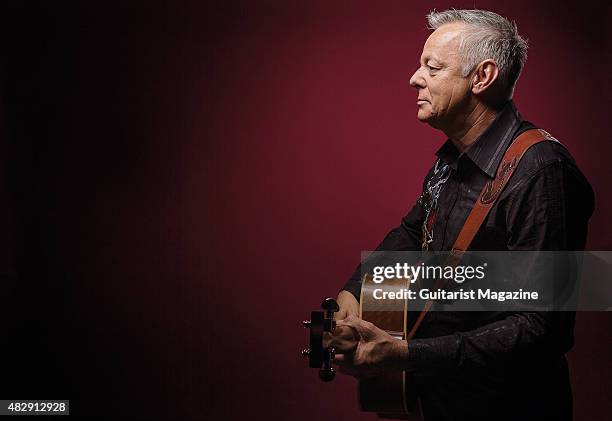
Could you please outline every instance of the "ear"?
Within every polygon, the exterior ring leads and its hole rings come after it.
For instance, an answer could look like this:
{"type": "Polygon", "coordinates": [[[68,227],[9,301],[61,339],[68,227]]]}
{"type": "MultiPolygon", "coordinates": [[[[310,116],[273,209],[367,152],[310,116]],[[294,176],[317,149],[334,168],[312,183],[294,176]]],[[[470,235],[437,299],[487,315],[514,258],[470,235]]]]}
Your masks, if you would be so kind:
{"type": "Polygon", "coordinates": [[[497,64],[492,59],[488,59],[483,61],[477,65],[474,72],[472,76],[472,93],[476,95],[481,94],[484,92],[498,79],[499,71],[497,64]]]}

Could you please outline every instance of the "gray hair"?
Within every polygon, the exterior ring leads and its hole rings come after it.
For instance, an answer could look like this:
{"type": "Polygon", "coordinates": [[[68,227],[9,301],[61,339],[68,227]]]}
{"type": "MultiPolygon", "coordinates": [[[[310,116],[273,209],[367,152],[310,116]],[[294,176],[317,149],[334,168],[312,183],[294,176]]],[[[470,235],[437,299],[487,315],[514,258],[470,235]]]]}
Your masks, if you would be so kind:
{"type": "Polygon", "coordinates": [[[527,41],[519,35],[516,24],[493,12],[484,10],[459,10],[452,9],[440,12],[434,10],[427,15],[428,27],[434,31],[446,23],[461,22],[470,26],[464,33],[459,48],[459,53],[463,58],[464,62],[463,71],[463,76],[468,76],[482,60],[491,59],[496,62],[499,70],[499,81],[511,99],[516,82],[527,59],[527,41]]]}

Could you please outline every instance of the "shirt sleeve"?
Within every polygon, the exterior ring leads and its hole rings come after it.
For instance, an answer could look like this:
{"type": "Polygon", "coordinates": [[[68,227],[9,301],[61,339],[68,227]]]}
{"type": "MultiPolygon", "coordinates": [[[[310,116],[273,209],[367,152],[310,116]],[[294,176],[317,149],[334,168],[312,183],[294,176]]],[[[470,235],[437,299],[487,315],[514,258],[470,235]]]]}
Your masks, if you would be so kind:
{"type": "MultiPolygon", "coordinates": [[[[575,314],[571,312],[520,312],[501,315],[501,319],[472,330],[439,337],[409,340],[408,366],[417,370],[434,370],[442,368],[457,368],[467,366],[485,366],[492,363],[502,363],[510,358],[553,354],[562,355],[573,346],[573,331],[575,314]]],[[[583,250],[585,244],[588,220],[593,210],[593,194],[588,183],[573,165],[560,160],[540,169],[512,191],[506,203],[507,245],[508,250],[583,250]]]]}
{"type": "MultiPolygon", "coordinates": [[[[418,199],[410,211],[402,220],[400,225],[389,232],[374,251],[416,251],[421,250],[421,231],[424,218],[424,210],[420,200],[418,199]]],[[[362,264],[360,263],[356,268],[352,275],[345,284],[342,289],[350,292],[359,300],[361,288],[361,278],[362,264]]]]}

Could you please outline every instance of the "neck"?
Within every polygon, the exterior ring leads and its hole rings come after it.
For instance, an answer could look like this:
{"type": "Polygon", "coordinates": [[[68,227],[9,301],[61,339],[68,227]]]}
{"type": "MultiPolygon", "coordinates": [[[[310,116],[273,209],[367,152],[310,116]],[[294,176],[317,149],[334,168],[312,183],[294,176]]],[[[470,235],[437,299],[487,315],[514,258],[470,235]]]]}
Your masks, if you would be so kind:
{"type": "Polygon", "coordinates": [[[467,116],[462,116],[460,119],[461,123],[454,127],[443,131],[457,148],[462,153],[473,144],[478,138],[489,126],[495,119],[498,111],[481,103],[474,106],[467,116]]]}

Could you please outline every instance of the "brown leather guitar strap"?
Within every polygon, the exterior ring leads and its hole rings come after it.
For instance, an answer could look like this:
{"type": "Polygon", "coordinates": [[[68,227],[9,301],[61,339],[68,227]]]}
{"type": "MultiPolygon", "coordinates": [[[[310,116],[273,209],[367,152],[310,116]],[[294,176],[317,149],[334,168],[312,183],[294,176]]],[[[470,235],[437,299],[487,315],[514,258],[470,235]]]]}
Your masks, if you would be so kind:
{"type": "MultiPolygon", "coordinates": [[[[495,178],[486,183],[458,236],[447,259],[448,265],[457,265],[475,237],[479,229],[510,179],[524,154],[530,147],[542,141],[558,141],[552,135],[541,129],[529,129],[518,136],[507,150],[499,164],[495,178]]],[[[406,339],[411,340],[433,303],[432,299],[428,300],[408,335],[406,339]]],[[[436,289],[442,286],[436,284],[436,289]]]]}

